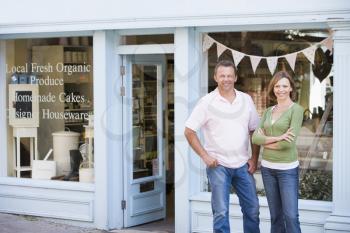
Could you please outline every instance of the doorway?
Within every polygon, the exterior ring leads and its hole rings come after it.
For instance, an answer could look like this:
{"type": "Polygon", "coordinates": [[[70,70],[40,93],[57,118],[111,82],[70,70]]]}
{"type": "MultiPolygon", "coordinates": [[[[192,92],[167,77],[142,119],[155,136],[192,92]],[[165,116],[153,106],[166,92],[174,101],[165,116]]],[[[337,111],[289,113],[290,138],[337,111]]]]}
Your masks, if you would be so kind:
{"type": "Polygon", "coordinates": [[[137,228],[158,230],[160,228],[173,232],[174,228],[174,63],[173,55],[159,54],[153,55],[129,55],[123,56],[123,62],[125,69],[124,81],[125,93],[123,100],[123,143],[124,177],[124,199],[123,203],[124,223],[124,228],[138,226],[137,228]]]}

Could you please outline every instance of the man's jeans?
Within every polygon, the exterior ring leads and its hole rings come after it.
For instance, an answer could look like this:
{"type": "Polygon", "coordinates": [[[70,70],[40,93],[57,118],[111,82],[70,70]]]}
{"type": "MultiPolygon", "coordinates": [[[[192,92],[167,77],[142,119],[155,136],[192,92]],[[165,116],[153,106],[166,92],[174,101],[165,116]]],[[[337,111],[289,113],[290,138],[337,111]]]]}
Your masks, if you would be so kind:
{"type": "Polygon", "coordinates": [[[243,223],[244,233],[259,233],[259,206],[254,179],[252,175],[248,171],[248,165],[247,164],[237,169],[223,167],[220,165],[214,168],[207,168],[207,174],[211,188],[212,196],[211,201],[214,220],[213,227],[215,233],[230,233],[229,216],[229,200],[231,185],[235,188],[239,201],[243,215],[243,223]]]}
{"type": "Polygon", "coordinates": [[[270,212],[271,218],[271,233],[301,233],[300,226],[298,210],[298,199],[299,177],[299,168],[290,169],[286,170],[280,170],[261,167],[262,176],[270,212]]]}

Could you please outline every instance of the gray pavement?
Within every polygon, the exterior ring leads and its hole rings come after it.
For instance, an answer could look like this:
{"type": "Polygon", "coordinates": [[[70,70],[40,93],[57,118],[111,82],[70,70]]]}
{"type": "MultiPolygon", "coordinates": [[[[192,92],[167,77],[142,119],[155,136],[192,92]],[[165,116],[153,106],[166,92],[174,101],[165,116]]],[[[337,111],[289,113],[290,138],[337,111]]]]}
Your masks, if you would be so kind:
{"type": "Polygon", "coordinates": [[[148,231],[136,229],[115,230],[109,231],[100,230],[88,228],[73,226],[65,224],[53,222],[48,220],[36,217],[30,216],[18,215],[6,214],[0,213],[0,233],[152,233],[166,233],[169,231],[162,231],[154,230],[148,231]]]}

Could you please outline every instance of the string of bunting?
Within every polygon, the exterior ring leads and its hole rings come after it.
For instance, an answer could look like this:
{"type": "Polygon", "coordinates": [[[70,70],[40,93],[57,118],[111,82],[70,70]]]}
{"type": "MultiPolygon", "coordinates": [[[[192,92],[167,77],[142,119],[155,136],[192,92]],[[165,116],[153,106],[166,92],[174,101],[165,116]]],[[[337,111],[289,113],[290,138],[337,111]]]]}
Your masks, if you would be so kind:
{"type": "Polygon", "coordinates": [[[283,58],[284,57],[287,61],[292,70],[294,71],[296,59],[298,53],[303,53],[308,60],[314,65],[314,61],[315,53],[318,47],[322,47],[323,51],[329,50],[332,55],[333,43],[333,39],[331,35],[325,39],[302,50],[295,52],[279,56],[270,56],[266,57],[262,56],[258,56],[246,54],[230,48],[217,41],[208,35],[206,34],[203,39],[203,52],[205,52],[215,43],[217,47],[217,53],[218,59],[224,51],[229,50],[231,51],[234,62],[237,68],[238,65],[245,56],[249,57],[250,59],[254,74],[258,65],[262,59],[266,59],[270,73],[273,75],[277,66],[277,62],[279,58],[283,58]]]}

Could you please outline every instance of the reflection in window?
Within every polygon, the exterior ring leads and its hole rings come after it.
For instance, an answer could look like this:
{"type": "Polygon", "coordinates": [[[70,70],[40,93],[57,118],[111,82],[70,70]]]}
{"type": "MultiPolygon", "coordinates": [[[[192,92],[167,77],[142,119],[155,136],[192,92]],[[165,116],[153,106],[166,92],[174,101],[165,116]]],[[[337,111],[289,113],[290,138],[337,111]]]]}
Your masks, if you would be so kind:
{"type": "MultiPolygon", "coordinates": [[[[276,71],[285,70],[291,74],[295,81],[297,90],[297,102],[304,107],[304,122],[297,143],[300,165],[300,198],[305,199],[332,201],[332,168],[333,146],[332,142],[333,136],[333,107],[332,103],[333,95],[333,73],[332,68],[333,58],[329,51],[324,51],[319,47],[315,54],[315,65],[311,64],[303,54],[298,52],[294,72],[283,57],[278,60],[276,71]]],[[[280,56],[299,51],[321,41],[329,36],[326,31],[316,30],[299,31],[299,34],[291,36],[289,31],[260,32],[211,33],[208,35],[228,47],[249,55],[264,56],[280,56]]],[[[238,79],[234,87],[249,94],[252,98],[260,116],[266,108],[274,104],[267,97],[267,87],[272,76],[269,70],[265,59],[261,60],[254,74],[249,57],[244,57],[238,66],[238,79]]],[[[208,91],[212,91],[216,86],[213,76],[214,68],[217,62],[217,49],[215,45],[208,50],[208,91]]],[[[259,195],[265,195],[260,170],[254,175],[259,195]]],[[[219,58],[232,60],[232,53],[227,49],[219,58]]],[[[203,179],[205,191],[211,191],[204,174],[203,179]]]]}

